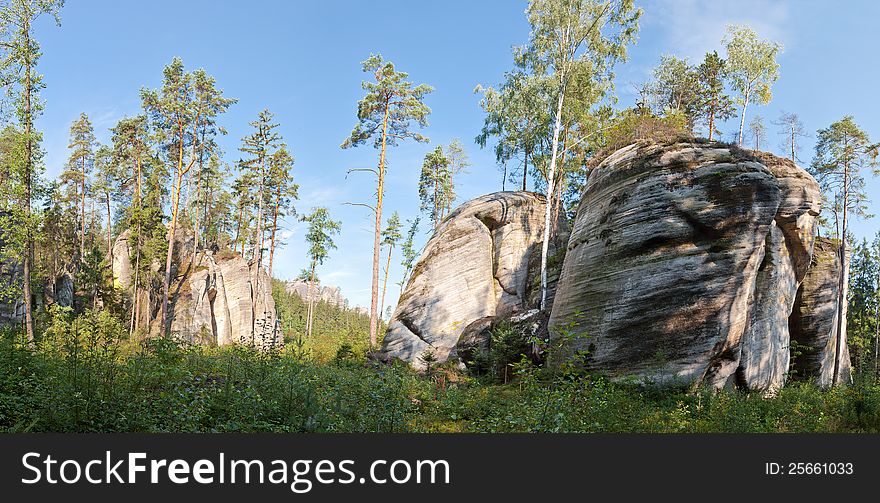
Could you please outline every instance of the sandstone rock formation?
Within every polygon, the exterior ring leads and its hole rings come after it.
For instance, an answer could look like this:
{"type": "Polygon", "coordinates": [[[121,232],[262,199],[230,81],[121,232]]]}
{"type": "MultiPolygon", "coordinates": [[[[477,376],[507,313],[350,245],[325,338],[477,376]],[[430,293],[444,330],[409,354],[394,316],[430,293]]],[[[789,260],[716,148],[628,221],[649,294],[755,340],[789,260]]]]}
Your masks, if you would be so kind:
{"type": "Polygon", "coordinates": [[[235,343],[254,346],[264,349],[279,347],[284,343],[278,327],[274,301],[271,294],[271,281],[264,269],[249,263],[239,256],[217,260],[212,253],[200,254],[196,269],[180,285],[170,312],[172,335],[194,342],[223,345],[235,343]]]}
{"type": "Polygon", "coordinates": [[[718,144],[678,143],[663,145],[641,142],[614,152],[591,173],[575,219],[550,321],[550,333],[558,341],[565,336],[564,354],[582,359],[588,369],[658,381],[722,387],[733,383],[770,393],[782,385],[788,365],[788,321],[797,288],[807,271],[819,209],[819,187],[808,173],[787,161],[718,144]]]}
{"type": "MultiPolygon", "coordinates": [[[[335,286],[323,286],[318,283],[312,286],[311,293],[312,297],[317,301],[322,301],[330,305],[337,307],[343,307],[347,300],[342,296],[341,289],[335,286]]],[[[297,279],[288,281],[285,283],[285,290],[289,293],[297,295],[305,301],[307,301],[309,296],[309,282],[297,279]]]]}
{"type": "MultiPolygon", "coordinates": [[[[538,272],[545,208],[545,199],[537,194],[525,192],[499,192],[478,198],[461,205],[444,220],[427,244],[416,264],[389,324],[379,356],[384,359],[399,358],[418,367],[422,366],[420,356],[430,350],[441,363],[455,354],[455,348],[463,331],[474,321],[489,317],[504,316],[534,307],[530,302],[535,276],[538,272]]],[[[556,246],[551,246],[551,255],[556,253],[556,246]]]]}
{"type": "MultiPolygon", "coordinates": [[[[795,378],[801,380],[813,380],[818,386],[826,387],[832,384],[834,361],[837,345],[837,306],[840,265],[839,244],[836,240],[817,238],[813,252],[812,263],[797,293],[792,314],[789,320],[791,339],[797,343],[794,365],[796,371],[795,378]]],[[[844,323],[842,333],[843,340],[842,351],[838,373],[838,382],[845,383],[851,381],[851,365],[846,338],[846,323],[844,323]]],[[[848,287],[845,281],[844,288],[848,287]]]]}
{"type": "MultiPolygon", "coordinates": [[[[195,245],[192,233],[179,228],[174,239],[173,274],[182,278],[171,286],[169,308],[170,327],[172,335],[191,342],[219,345],[238,343],[267,349],[283,345],[283,338],[278,326],[274,300],[271,294],[271,280],[263,269],[234,254],[216,255],[210,251],[197,253],[192,262],[195,245]]],[[[130,294],[134,283],[134,269],[131,260],[130,231],[125,231],[114,241],[112,269],[115,285],[130,294]]],[[[142,311],[139,326],[150,326],[153,333],[158,333],[158,301],[162,293],[150,291],[158,285],[141,285],[140,296],[142,311]]],[[[158,263],[151,264],[151,269],[158,273],[162,265],[158,263]]]]}
{"type": "Polygon", "coordinates": [[[131,236],[131,231],[126,228],[116,239],[113,245],[112,250],[113,259],[111,265],[114,287],[126,290],[132,287],[134,282],[133,275],[133,266],[131,262],[131,249],[129,245],[129,240],[131,236]]]}

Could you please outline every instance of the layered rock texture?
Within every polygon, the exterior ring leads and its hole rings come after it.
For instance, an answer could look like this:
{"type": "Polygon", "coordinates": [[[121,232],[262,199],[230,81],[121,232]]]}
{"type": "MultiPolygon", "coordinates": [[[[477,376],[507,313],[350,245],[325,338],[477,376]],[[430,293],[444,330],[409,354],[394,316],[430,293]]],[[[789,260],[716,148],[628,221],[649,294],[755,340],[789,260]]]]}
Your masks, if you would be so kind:
{"type": "MultiPolygon", "coordinates": [[[[323,286],[317,283],[311,287],[311,295],[314,300],[321,301],[333,306],[340,308],[346,306],[346,300],[342,295],[340,287],[330,286],[323,286]]],[[[289,293],[297,295],[305,301],[309,301],[309,281],[297,280],[286,281],[285,290],[289,293]]]]}
{"type": "MultiPolygon", "coordinates": [[[[831,385],[834,371],[834,359],[838,346],[837,326],[839,278],[840,268],[839,241],[822,238],[817,238],[813,251],[812,264],[797,293],[792,314],[789,320],[789,328],[792,341],[796,343],[794,367],[797,371],[793,376],[800,380],[810,380],[823,387],[831,385]]],[[[846,338],[846,323],[842,323],[841,357],[838,370],[837,382],[848,383],[851,378],[851,365],[846,338]]],[[[845,298],[848,278],[844,278],[844,296],[845,298]]],[[[846,304],[842,315],[846,317],[846,304]]]]}
{"type": "Polygon", "coordinates": [[[677,143],[665,145],[638,143],[619,150],[603,161],[591,174],[575,220],[550,321],[551,336],[563,342],[564,353],[583,362],[587,369],[604,371],[614,376],[631,376],[654,381],[704,384],[719,388],[730,384],[771,393],[783,385],[789,366],[789,318],[794,307],[796,294],[809,269],[820,201],[818,184],[808,173],[787,160],[713,143],[677,143]]]}
{"type": "Polygon", "coordinates": [[[201,255],[196,268],[181,284],[171,311],[171,331],[173,335],[193,342],[220,345],[237,343],[267,349],[279,347],[284,344],[277,321],[274,301],[271,295],[271,281],[264,269],[260,268],[238,256],[217,260],[211,252],[201,255]]]}
{"type": "MultiPolygon", "coordinates": [[[[180,278],[171,285],[169,312],[171,334],[181,339],[197,343],[220,345],[237,343],[268,349],[283,346],[283,337],[279,329],[274,301],[271,294],[271,280],[265,270],[235,254],[194,251],[193,234],[179,229],[174,239],[173,275],[180,278]]],[[[134,286],[134,268],[131,262],[132,248],[130,232],[124,231],[114,243],[112,268],[115,285],[130,294],[134,286]]],[[[158,333],[158,303],[162,292],[152,292],[155,286],[141,285],[140,297],[141,309],[141,326],[150,326],[153,333],[158,333]]],[[[151,269],[158,274],[160,263],[151,264],[151,269]]]]}
{"type": "MultiPolygon", "coordinates": [[[[473,323],[489,323],[491,318],[504,316],[534,308],[539,296],[534,291],[540,264],[540,256],[544,225],[545,199],[540,195],[527,192],[499,192],[474,199],[457,208],[440,225],[425,247],[415,266],[388,326],[379,356],[385,359],[398,358],[409,362],[418,367],[422,366],[421,357],[429,350],[440,363],[455,355],[455,349],[461,335],[473,323]]],[[[554,242],[549,254],[556,256],[558,249],[554,242]]],[[[559,235],[567,236],[566,228],[559,235]]]]}

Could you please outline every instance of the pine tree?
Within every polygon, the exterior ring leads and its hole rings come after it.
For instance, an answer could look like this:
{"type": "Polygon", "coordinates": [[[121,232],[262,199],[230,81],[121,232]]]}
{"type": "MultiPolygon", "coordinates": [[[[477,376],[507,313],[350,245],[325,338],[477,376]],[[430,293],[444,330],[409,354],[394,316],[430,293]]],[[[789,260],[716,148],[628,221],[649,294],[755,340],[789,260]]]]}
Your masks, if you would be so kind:
{"type": "Polygon", "coordinates": [[[86,237],[86,197],[90,187],[90,177],[94,167],[94,150],[96,143],[93,127],[86,113],[81,113],[80,117],[71,124],[70,131],[70,142],[68,146],[71,150],[66,169],[62,174],[62,180],[74,185],[73,193],[78,196],[80,208],[80,258],[84,259],[86,251],[85,241],[86,237]]]}
{"type": "Polygon", "coordinates": [[[134,284],[132,285],[131,314],[129,325],[129,332],[132,336],[138,328],[139,318],[141,279],[141,260],[145,229],[148,221],[144,204],[144,182],[145,164],[149,163],[151,154],[149,133],[146,116],[141,115],[134,117],[121,119],[112,130],[112,151],[113,161],[116,165],[117,187],[118,194],[125,208],[126,227],[131,231],[130,238],[134,243],[132,261],[134,265],[134,284]]]}
{"type": "Polygon", "coordinates": [[[196,163],[203,148],[199,133],[202,128],[228,109],[236,100],[223,97],[222,91],[216,88],[214,79],[200,69],[190,73],[185,71],[181,60],[177,57],[164,70],[163,87],[159,90],[141,90],[141,97],[143,104],[159,136],[166,163],[172,166],[171,219],[167,235],[167,248],[164,274],[162,300],[160,304],[160,328],[162,335],[168,331],[167,316],[171,276],[174,235],[177,229],[180,196],[185,177],[196,163]]]}
{"type": "Polygon", "coordinates": [[[329,251],[337,248],[332,238],[341,230],[341,222],[331,220],[328,209],[321,207],[315,209],[307,216],[302,221],[309,223],[306,240],[309,245],[309,277],[307,325],[306,332],[309,337],[312,333],[312,321],[314,313],[315,300],[312,291],[316,276],[315,275],[316,267],[324,262],[329,255],[329,251]]]}
{"type": "Polygon", "coordinates": [[[294,158],[289,152],[287,146],[282,144],[272,155],[269,160],[269,188],[272,212],[268,275],[272,277],[275,250],[277,245],[281,244],[277,237],[280,226],[279,220],[287,216],[296,216],[296,211],[292,201],[298,199],[298,184],[293,182],[292,169],[294,162],[294,158]]]}
{"type": "MultiPolygon", "coordinates": [[[[824,190],[829,193],[839,208],[838,234],[840,240],[839,253],[839,264],[847,264],[846,255],[849,248],[847,244],[849,216],[865,216],[865,203],[867,199],[863,170],[874,168],[876,173],[879,144],[872,144],[867,134],[859,128],[851,116],[847,116],[828,127],[818,131],[818,139],[811,169],[817,176],[824,190]]],[[[843,340],[842,334],[844,319],[843,312],[845,304],[844,287],[848,271],[846,267],[841,267],[838,278],[837,321],[836,331],[837,337],[832,378],[832,383],[837,384],[843,340]]]]}
{"type": "Polygon", "coordinates": [[[709,141],[711,141],[716,130],[716,121],[726,120],[734,116],[735,112],[733,100],[725,92],[726,61],[718,56],[717,51],[706,53],[703,61],[697,69],[699,88],[699,96],[698,109],[705,118],[709,141]]]}
{"type": "Polygon", "coordinates": [[[374,348],[377,343],[379,311],[378,300],[379,265],[381,246],[382,207],[384,192],[387,147],[396,145],[399,140],[410,138],[422,142],[429,141],[426,137],[411,130],[412,121],[425,128],[430,110],[422,101],[434,88],[424,84],[415,86],[407,80],[408,73],[396,71],[393,63],[384,61],[380,55],[371,55],[363,64],[363,71],[371,73],[374,80],[363,82],[362,87],[368,94],[358,103],[358,122],[350,135],[341,145],[343,149],[359,146],[372,139],[374,146],[380,150],[378,168],[374,171],[377,177],[376,205],[372,208],[375,216],[370,315],[370,347],[374,348]]]}
{"type": "Polygon", "coordinates": [[[257,208],[256,220],[254,258],[258,267],[262,267],[262,259],[264,247],[264,237],[267,200],[271,194],[267,187],[270,177],[269,160],[281,144],[281,137],[275,130],[279,125],[273,122],[275,116],[268,110],[263,110],[258,114],[258,118],[250,124],[255,130],[252,134],[242,139],[243,144],[240,150],[252,157],[244,160],[242,165],[251,176],[246,180],[253,182],[257,208]]]}

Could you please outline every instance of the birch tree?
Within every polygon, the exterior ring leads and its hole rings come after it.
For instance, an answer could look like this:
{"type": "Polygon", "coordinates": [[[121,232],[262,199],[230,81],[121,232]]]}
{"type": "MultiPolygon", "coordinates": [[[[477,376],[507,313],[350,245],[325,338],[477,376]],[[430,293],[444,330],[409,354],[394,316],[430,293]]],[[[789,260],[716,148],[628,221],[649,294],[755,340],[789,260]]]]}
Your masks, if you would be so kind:
{"type": "MultiPolygon", "coordinates": [[[[541,256],[541,309],[546,309],[547,285],[547,264],[553,207],[552,198],[555,193],[554,185],[560,148],[560,134],[562,127],[565,99],[569,84],[576,75],[588,82],[600,82],[610,87],[610,78],[614,63],[626,59],[628,45],[633,41],[638,30],[638,21],[642,13],[641,9],[635,8],[632,0],[531,0],[526,11],[532,29],[529,42],[525,51],[527,58],[538,74],[543,75],[552,83],[556,99],[549,166],[547,170],[547,199],[541,256]]],[[[602,95],[597,93],[593,100],[599,99],[602,95]]]]}
{"type": "Polygon", "coordinates": [[[742,147],[747,108],[750,103],[767,104],[772,99],[771,87],[778,78],[779,63],[775,60],[783,48],[780,44],[759,39],[757,34],[751,29],[745,26],[729,25],[727,29],[727,33],[723,40],[727,53],[727,70],[732,86],[739,94],[738,102],[741,107],[741,117],[738,142],[742,147]]]}

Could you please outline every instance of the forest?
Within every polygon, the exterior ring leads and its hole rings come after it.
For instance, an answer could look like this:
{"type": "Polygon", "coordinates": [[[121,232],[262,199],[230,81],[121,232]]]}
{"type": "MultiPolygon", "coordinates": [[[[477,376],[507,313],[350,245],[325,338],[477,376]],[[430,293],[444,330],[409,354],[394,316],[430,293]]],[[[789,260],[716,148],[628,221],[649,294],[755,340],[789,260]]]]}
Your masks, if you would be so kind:
{"type": "MultiPolygon", "coordinates": [[[[369,203],[355,203],[369,215],[372,250],[368,308],[359,308],[321,296],[328,257],[348,253],[337,244],[349,225],[325,207],[300,208],[301,176],[289,138],[283,138],[271,105],[254,117],[236,152],[224,151],[218,140],[227,134],[227,111],[238,103],[198,62],[169,56],[158,87],[137,89],[141,110],[109,127],[110,142],[99,143],[94,118],[82,112],[70,125],[65,164],[58,177],[46,176],[45,149],[36,121],[53,104],[40,98],[49,83],[40,74],[41,51],[33,23],[50,18],[63,30],[64,0],[1,0],[0,5],[0,72],[3,87],[0,140],[0,432],[880,432],[880,235],[856,235],[852,221],[872,219],[868,180],[879,173],[880,143],[858,124],[851,109],[817,131],[808,131],[796,111],[766,119],[758,112],[773,99],[783,46],[742,24],[729,24],[720,41],[723,52],[709,51],[699,62],[675,55],[661,55],[650,79],[637,85],[637,102],[618,101],[616,70],[626,63],[644,17],[652,15],[630,0],[529,0],[524,15],[531,29],[512,50],[510,67],[493,85],[473,83],[484,126],[440,146],[425,137],[433,88],[366,47],[360,101],[351,104],[351,123],[339,125],[340,149],[375,148],[374,165],[348,170],[361,183],[368,179],[369,203]],[[463,172],[476,169],[498,181],[496,190],[535,193],[541,197],[540,230],[534,256],[533,308],[549,315],[560,259],[553,243],[576,224],[593,171],[622,147],[652,143],[713,144],[749,156],[771,151],[805,169],[819,184],[822,208],[814,234],[835,243],[842,263],[836,310],[853,371],[846,382],[837,378],[842,349],[835,350],[833,385],[824,385],[787,367],[784,386],[770,393],[620,378],[573,364],[549,362],[555,335],[527,341],[511,322],[493,322],[486,346],[467,366],[427,350],[414,363],[381,357],[385,335],[401,317],[397,312],[425,267],[428,248],[458,216],[463,172]],[[388,161],[401,144],[426,144],[417,187],[420,213],[409,218],[386,197],[389,172],[414,168],[388,161]],[[214,295],[221,290],[221,278],[234,320],[233,289],[247,283],[251,326],[222,329],[214,295]],[[308,252],[298,278],[279,278],[278,263],[291,221],[298,224],[308,252]],[[494,155],[498,170],[474,166],[468,153],[482,149],[494,155]],[[200,309],[207,309],[211,320],[199,326],[200,309]],[[405,273],[392,277],[392,263],[405,273]],[[540,359],[527,346],[542,347],[540,359]]],[[[810,350],[793,341],[784,351],[786,364],[810,350]]]]}

